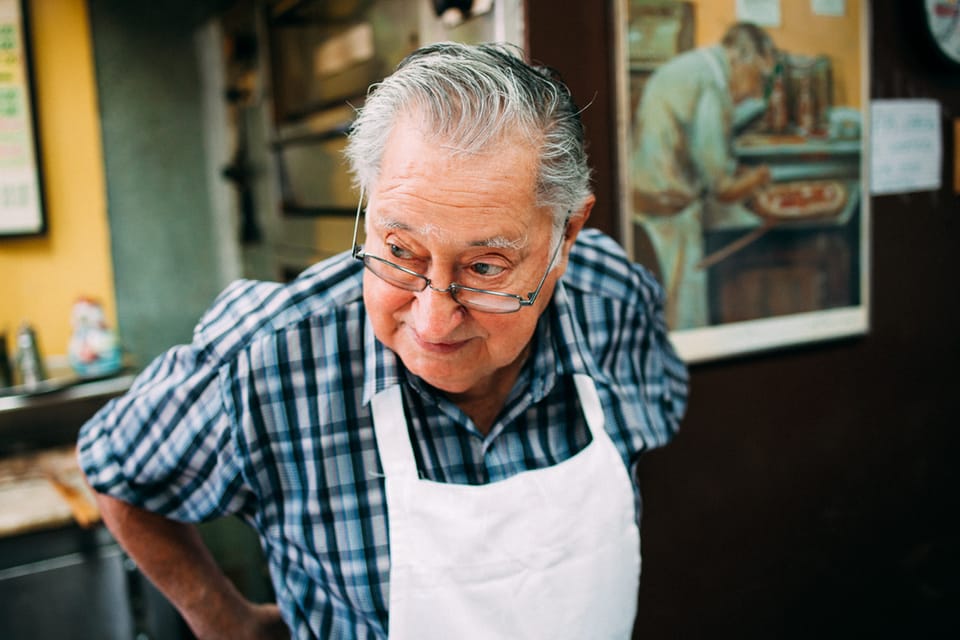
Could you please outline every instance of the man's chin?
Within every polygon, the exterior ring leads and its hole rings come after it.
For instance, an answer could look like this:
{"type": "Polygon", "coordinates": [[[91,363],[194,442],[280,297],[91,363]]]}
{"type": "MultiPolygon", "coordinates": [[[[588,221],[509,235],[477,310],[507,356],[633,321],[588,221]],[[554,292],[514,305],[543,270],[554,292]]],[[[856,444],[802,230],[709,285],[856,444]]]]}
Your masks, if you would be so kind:
{"type": "Polygon", "coordinates": [[[473,370],[469,364],[438,363],[430,359],[415,358],[413,359],[400,357],[408,371],[415,375],[431,387],[447,394],[459,394],[466,393],[479,382],[476,376],[470,375],[473,370]]]}
{"type": "Polygon", "coordinates": [[[447,394],[453,395],[467,393],[477,381],[463,379],[463,372],[459,372],[459,375],[448,373],[442,373],[426,371],[419,372],[411,368],[411,371],[429,385],[434,388],[447,394]]]}

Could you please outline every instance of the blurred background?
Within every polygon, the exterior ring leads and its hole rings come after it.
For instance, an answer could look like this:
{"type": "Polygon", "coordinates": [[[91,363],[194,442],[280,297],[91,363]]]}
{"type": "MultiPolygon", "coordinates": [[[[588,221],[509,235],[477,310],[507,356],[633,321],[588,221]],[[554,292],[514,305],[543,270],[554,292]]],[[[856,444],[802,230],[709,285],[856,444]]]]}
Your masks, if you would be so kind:
{"type": "MultiPolygon", "coordinates": [[[[123,392],[137,371],[167,347],[189,340],[194,324],[222,288],[236,277],[288,280],[314,261],[348,248],[355,198],[339,154],[352,113],[370,84],[388,73],[405,53],[430,40],[510,40],[563,74],[584,112],[598,203],[590,222],[627,244],[620,181],[620,60],[626,2],[554,3],[547,0],[497,0],[464,15],[424,0],[170,0],[141,4],[117,0],[30,0],[12,3],[24,20],[23,43],[28,56],[44,220],[42,232],[0,237],[0,324],[11,379],[0,393],[0,638],[190,638],[178,617],[129,562],[91,512],[70,451],[78,427],[109,398],[123,392]],[[95,301],[123,352],[120,369],[80,376],[70,360],[75,304],[81,298],[95,301]],[[17,336],[28,325],[45,368],[43,381],[27,389],[20,378],[17,336]]],[[[952,292],[960,196],[952,178],[958,152],[952,130],[960,116],[960,67],[945,62],[930,43],[916,2],[847,2],[848,10],[866,13],[869,98],[931,98],[939,101],[943,122],[943,185],[923,192],[864,198],[869,200],[869,329],[864,335],[693,364],[690,411],[674,444],[649,454],[642,465],[644,566],[636,638],[953,637],[960,629],[960,542],[957,419],[948,407],[959,382],[958,299],[952,292]]],[[[204,525],[203,533],[230,577],[255,600],[272,597],[256,541],[244,527],[227,520],[204,525]]],[[[631,6],[682,6],[704,39],[735,14],[737,1],[635,3],[631,6]]],[[[833,69],[845,82],[847,103],[863,108],[849,69],[833,69]]],[[[814,5],[813,0],[783,0],[782,5],[814,5]]]]}

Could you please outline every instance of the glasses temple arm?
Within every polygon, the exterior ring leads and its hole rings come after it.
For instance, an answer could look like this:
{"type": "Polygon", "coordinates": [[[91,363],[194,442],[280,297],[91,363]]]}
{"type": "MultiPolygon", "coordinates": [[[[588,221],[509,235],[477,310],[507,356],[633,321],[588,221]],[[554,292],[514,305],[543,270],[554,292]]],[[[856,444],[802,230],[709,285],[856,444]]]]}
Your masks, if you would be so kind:
{"type": "Polygon", "coordinates": [[[360,194],[358,202],[353,234],[353,245],[351,248],[353,255],[356,256],[358,247],[357,240],[358,236],[359,222],[364,193],[364,189],[361,185],[360,194]]]}
{"type": "Polygon", "coordinates": [[[555,266],[555,261],[562,247],[569,221],[569,215],[564,222],[563,231],[560,239],[549,261],[547,270],[544,273],[537,287],[534,291],[528,293],[526,303],[531,304],[534,302],[546,280],[549,274],[555,266]]]}

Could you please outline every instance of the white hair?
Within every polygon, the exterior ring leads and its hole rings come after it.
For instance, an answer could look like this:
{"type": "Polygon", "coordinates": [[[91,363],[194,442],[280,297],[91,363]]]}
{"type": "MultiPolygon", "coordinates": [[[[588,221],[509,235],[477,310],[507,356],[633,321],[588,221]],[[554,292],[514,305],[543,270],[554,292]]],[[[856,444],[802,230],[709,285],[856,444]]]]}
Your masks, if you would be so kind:
{"type": "Polygon", "coordinates": [[[573,213],[579,211],[592,192],[582,122],[569,90],[552,70],[524,62],[515,48],[496,44],[467,45],[456,43],[440,43],[421,48],[403,60],[392,75],[371,87],[350,131],[346,151],[356,186],[368,192],[378,177],[384,148],[394,125],[403,115],[416,114],[425,126],[456,153],[476,153],[490,148],[510,133],[528,141],[538,152],[539,162],[536,184],[537,205],[549,207],[553,213],[555,233],[573,213]]]}

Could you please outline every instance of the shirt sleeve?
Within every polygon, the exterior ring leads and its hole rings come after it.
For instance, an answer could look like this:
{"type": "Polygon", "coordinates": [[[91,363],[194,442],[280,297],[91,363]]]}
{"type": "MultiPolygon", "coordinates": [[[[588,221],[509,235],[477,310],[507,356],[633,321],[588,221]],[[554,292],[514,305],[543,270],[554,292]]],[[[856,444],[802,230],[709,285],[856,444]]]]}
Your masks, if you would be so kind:
{"type": "Polygon", "coordinates": [[[632,265],[640,283],[639,292],[641,304],[637,305],[636,310],[640,317],[635,326],[639,328],[637,347],[634,351],[652,435],[647,443],[649,447],[663,446],[678,432],[680,422],[686,410],[689,388],[689,374],[686,365],[677,353],[670,339],[664,313],[664,290],[651,273],[640,265],[632,265]]]}
{"type": "Polygon", "coordinates": [[[622,248],[612,239],[593,229],[583,229],[570,256],[570,267],[564,277],[572,292],[571,307],[575,325],[580,327],[589,355],[583,359],[592,363],[593,373],[610,385],[620,402],[621,412],[610,412],[611,426],[622,441],[626,458],[634,458],[644,451],[667,444],[676,433],[687,406],[688,374],[686,366],[671,343],[664,316],[664,291],[652,273],[641,265],[629,261],[622,248]]]}
{"type": "Polygon", "coordinates": [[[175,347],[152,362],[137,378],[128,393],[111,401],[81,428],[78,441],[78,459],[93,488],[134,505],[178,520],[196,522],[246,510],[252,499],[239,471],[239,460],[229,418],[222,401],[217,359],[210,356],[210,350],[196,341],[191,345],[175,347]]]}

